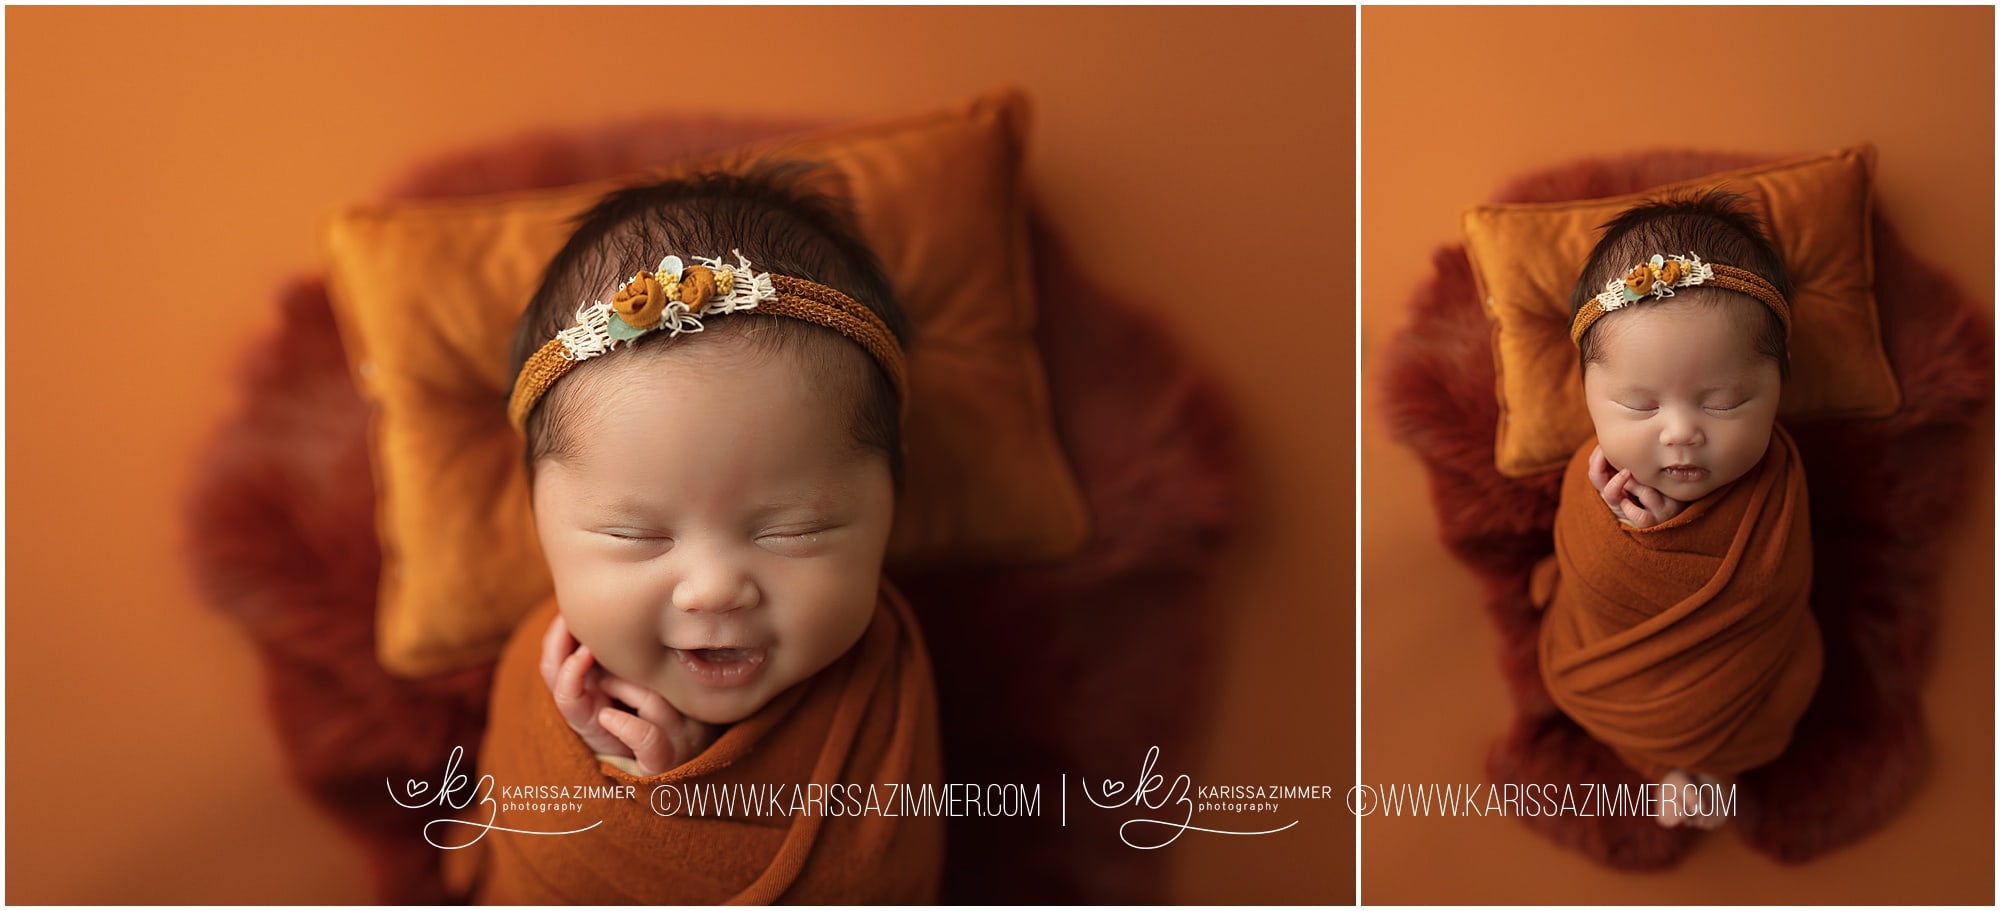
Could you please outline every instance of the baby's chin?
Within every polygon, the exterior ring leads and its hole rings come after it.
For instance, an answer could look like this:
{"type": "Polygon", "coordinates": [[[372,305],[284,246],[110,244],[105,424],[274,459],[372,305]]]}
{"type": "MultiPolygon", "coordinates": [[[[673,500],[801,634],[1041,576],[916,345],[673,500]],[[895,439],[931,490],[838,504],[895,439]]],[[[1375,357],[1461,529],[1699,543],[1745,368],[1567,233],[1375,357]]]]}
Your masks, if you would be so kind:
{"type": "Polygon", "coordinates": [[[735,724],[755,714],[769,702],[771,695],[760,685],[720,691],[688,687],[684,682],[677,686],[670,686],[660,691],[674,709],[686,718],[712,725],[723,726],[735,724]]]}

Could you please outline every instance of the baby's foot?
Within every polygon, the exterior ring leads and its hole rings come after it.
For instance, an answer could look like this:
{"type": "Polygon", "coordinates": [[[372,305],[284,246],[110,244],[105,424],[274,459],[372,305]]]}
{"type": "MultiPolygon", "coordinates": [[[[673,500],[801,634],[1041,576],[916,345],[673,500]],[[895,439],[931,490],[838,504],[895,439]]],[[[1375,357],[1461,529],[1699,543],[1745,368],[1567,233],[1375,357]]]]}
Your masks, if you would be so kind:
{"type": "Polygon", "coordinates": [[[1663,778],[1661,785],[1662,809],[1656,820],[1662,827],[1673,828],[1683,824],[1685,814],[1682,809],[1680,800],[1684,786],[1694,784],[1694,780],[1679,768],[1668,772],[1663,778]]]}
{"type": "Polygon", "coordinates": [[[1663,808],[1658,820],[1663,827],[1685,826],[1705,830],[1716,830],[1726,822],[1717,798],[1723,783],[1719,778],[1706,774],[1691,775],[1683,770],[1675,769],[1663,776],[1663,808]],[[1694,805],[1684,805],[1683,796],[1687,797],[1694,805]]]}

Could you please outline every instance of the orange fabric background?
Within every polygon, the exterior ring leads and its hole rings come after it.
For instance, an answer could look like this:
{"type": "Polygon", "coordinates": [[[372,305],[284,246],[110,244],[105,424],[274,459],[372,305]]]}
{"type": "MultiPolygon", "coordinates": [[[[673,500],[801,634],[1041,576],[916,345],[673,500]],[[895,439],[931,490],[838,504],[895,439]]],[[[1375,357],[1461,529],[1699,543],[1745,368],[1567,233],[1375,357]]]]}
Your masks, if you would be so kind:
{"type": "MultiPolygon", "coordinates": [[[[317,226],[336,207],[371,195],[416,159],[540,126],[580,126],[674,110],[854,119],[920,111],[1005,83],[1023,86],[1038,104],[1029,171],[1058,229],[1103,281],[1158,310],[1236,399],[1245,425],[1252,515],[1223,572],[1230,624],[1215,644],[1223,671],[1214,731],[1204,756],[1163,757],[1159,770],[1205,783],[1343,784],[1352,777],[1351,476],[1353,116],[1353,10],[108,9],[8,9],[8,455],[7,898],[15,902],[340,902],[368,900],[361,859],[282,782],[250,649],[233,628],[198,605],[178,555],[178,509],[192,453],[234,401],[228,379],[243,343],[272,326],[272,294],[284,277],[315,268],[317,226]],[[765,53],[750,67],[686,62],[646,74],[602,64],[621,37],[717,34],[725,28],[756,32],[765,53]],[[1201,264],[1214,261],[1313,263],[1330,277],[1294,299],[1259,302],[1272,319],[1226,320],[1243,309],[1207,294],[1201,264]]],[[[1351,900],[1352,827],[1337,800],[1302,805],[1296,830],[1252,839],[1189,833],[1171,847],[1174,895],[1187,901],[1351,900]]]]}
{"type": "MultiPolygon", "coordinates": [[[[1516,174],[1583,157],[1667,146],[1780,154],[1824,151],[1867,139],[1879,145],[1878,204],[1913,243],[1978,297],[1989,299],[1993,261],[1993,13],[1991,9],[1368,9],[1362,13],[1363,371],[1398,325],[1436,247],[1458,242],[1458,213],[1516,174]],[[1618,47],[1629,48],[1630,67],[1609,67],[1618,47]],[[1700,24],[1718,24],[1713,41],[1692,38],[1700,24]]],[[[1874,837],[1807,866],[1785,867],[1746,849],[1732,832],[1716,833],[1672,874],[1637,876],[1605,871],[1510,819],[1368,819],[1362,824],[1362,899],[1369,902],[1592,903],[1990,903],[1993,898],[1993,604],[1991,448],[1983,443],[1963,529],[1952,545],[1937,659],[1925,698],[1935,755],[1930,778],[1903,815],[1874,837]]],[[[1482,610],[1475,580],[1439,545],[1421,465],[1370,416],[1373,389],[1363,399],[1362,782],[1482,783],[1484,756],[1511,716],[1495,656],[1498,640],[1482,610]]]]}

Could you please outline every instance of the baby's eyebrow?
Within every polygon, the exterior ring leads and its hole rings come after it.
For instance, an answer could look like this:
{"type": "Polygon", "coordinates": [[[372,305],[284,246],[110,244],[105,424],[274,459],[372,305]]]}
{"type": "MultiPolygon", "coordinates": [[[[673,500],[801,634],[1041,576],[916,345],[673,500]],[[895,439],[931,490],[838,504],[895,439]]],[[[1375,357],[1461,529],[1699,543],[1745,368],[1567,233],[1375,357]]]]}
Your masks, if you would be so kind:
{"type": "Polygon", "coordinates": [[[759,504],[759,514],[768,515],[797,511],[808,512],[828,512],[841,502],[843,490],[815,487],[790,492],[762,500],[759,504]]]}
{"type": "MultiPolygon", "coordinates": [[[[837,487],[815,487],[785,492],[751,501],[752,513],[760,518],[793,512],[823,513],[832,512],[846,502],[846,489],[837,487]]],[[[636,496],[626,495],[614,497],[584,499],[580,505],[592,516],[610,520],[651,519],[664,509],[664,505],[636,496]]]]}
{"type": "Polygon", "coordinates": [[[593,514],[618,518],[633,518],[650,516],[654,510],[652,504],[637,498],[627,496],[613,499],[586,499],[582,505],[593,514]]]}

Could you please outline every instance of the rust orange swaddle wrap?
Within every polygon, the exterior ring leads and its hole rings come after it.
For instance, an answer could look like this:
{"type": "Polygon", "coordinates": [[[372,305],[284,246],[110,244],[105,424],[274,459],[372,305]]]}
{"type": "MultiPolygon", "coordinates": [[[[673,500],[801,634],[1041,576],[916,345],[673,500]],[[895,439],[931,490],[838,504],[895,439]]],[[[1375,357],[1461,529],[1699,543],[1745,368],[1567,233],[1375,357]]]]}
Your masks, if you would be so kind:
{"type": "Polygon", "coordinates": [[[1643,775],[1655,781],[1674,768],[1727,776],[1767,763],[1782,753],[1817,687],[1822,667],[1821,639],[1808,602],[1812,563],[1806,484],[1795,443],[1783,427],[1775,427],[1764,458],[1749,474],[1689,505],[1671,520],[1643,530],[1624,525],[1606,506],[1587,475],[1594,438],[1578,449],[1566,468],[1555,528],[1555,555],[1537,569],[1533,595],[1545,607],[1539,648],[1542,676],[1554,701],[1567,715],[1643,775]]]}
{"type": "Polygon", "coordinates": [[[494,797],[503,808],[477,844],[446,853],[451,875],[474,902],[516,904],[859,903],[924,903],[936,900],[943,850],[943,821],[934,816],[859,812],[868,785],[936,785],[941,779],[937,708],[929,664],[911,612],[886,584],[863,640],[838,661],[735,725],[696,758],[658,776],[634,777],[601,762],[563,720],[537,670],[540,640],[556,610],[552,599],[528,617],[510,640],[497,668],[480,772],[494,776],[494,797]],[[793,785],[841,785],[849,812],[775,814],[766,802],[754,813],[693,815],[686,796],[701,786],[775,787],[790,808],[793,785]],[[581,810],[506,809],[508,788],[515,786],[621,786],[631,786],[630,798],[579,800],[581,810]],[[671,816],[655,811],[653,791],[672,784],[671,816]],[[602,820],[592,829],[571,834],[537,835],[503,831],[565,832],[602,820]]]}

